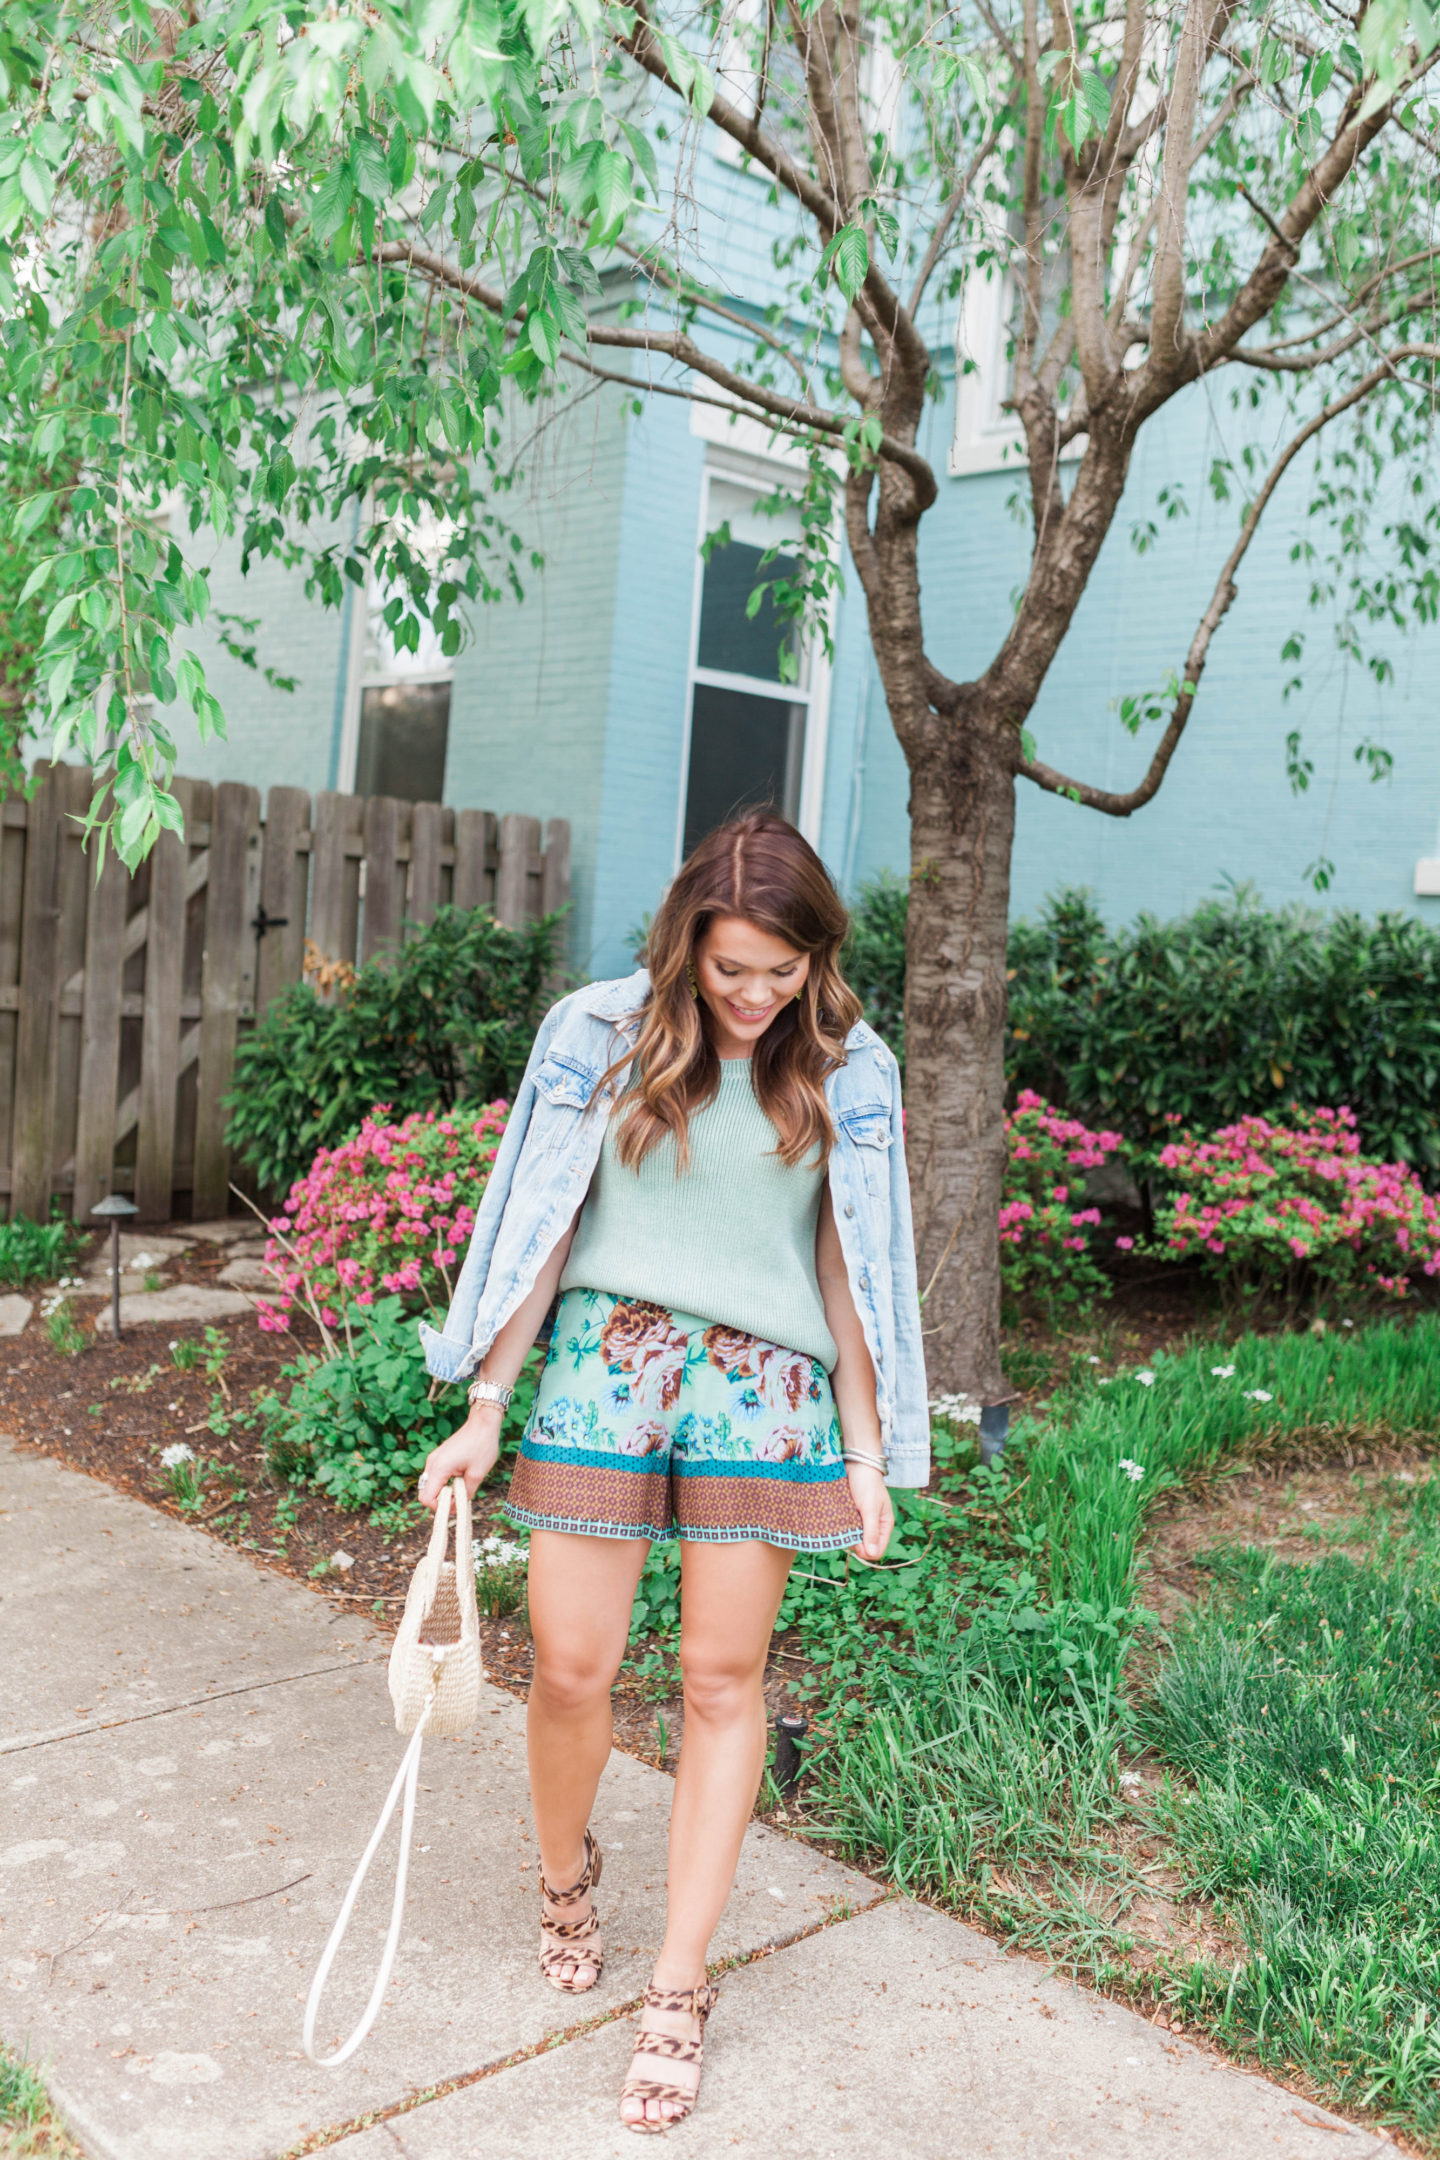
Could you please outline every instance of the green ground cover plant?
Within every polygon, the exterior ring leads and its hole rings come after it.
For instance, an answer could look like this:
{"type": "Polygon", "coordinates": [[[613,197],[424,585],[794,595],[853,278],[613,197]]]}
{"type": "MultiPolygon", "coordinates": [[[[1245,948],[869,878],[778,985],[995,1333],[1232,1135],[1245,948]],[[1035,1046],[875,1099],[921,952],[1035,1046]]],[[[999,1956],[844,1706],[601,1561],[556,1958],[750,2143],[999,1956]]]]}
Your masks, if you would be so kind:
{"type": "Polygon", "coordinates": [[[20,1288],[31,1282],[54,1281],[66,1274],[87,1235],[66,1218],[57,1216],[41,1223],[19,1215],[0,1223],[0,1290],[20,1288]]]}
{"type": "MultiPolygon", "coordinates": [[[[1427,1949],[1390,1956],[1389,1933],[1415,1920],[1424,1936],[1435,1909],[1419,1820],[1440,1796],[1434,1749],[1440,1644],[1440,1538],[1424,1585],[1409,1590],[1399,1545],[1377,1564],[1386,1583],[1352,1599],[1351,1695],[1336,1694],[1334,1648],[1318,1617],[1326,1599],[1333,1629],[1338,1589],[1321,1583],[1282,1639],[1323,1644],[1334,1702],[1309,1783],[1272,1757],[1272,1633],[1256,1598],[1249,1665],[1205,1623],[1148,1706],[1129,1669],[1137,1642],[1155,1648],[1156,1625],[1139,1600],[1136,1560],[1146,1511],[1164,1491],[1293,1447],[1336,1452],[1359,1439],[1432,1443],[1440,1391],[1440,1320],[1424,1314],[1411,1323],[1196,1344],[1145,1367],[1107,1375],[1076,1364],[1042,1415],[1020,1421],[1004,1462],[980,1487],[960,1427],[937,1427],[940,1498],[955,1500],[946,1536],[930,1538],[901,1623],[885,1629],[842,1592],[824,1614],[801,1607],[796,1619],[811,1668],[813,1736],[803,1803],[808,1823],[910,1890],[992,1923],[1099,1985],[1134,1986],[1126,1909],[1144,1889],[1123,1834],[1136,1818],[1121,1767],[1151,1739],[1192,1774],[1208,1746],[1209,1799],[1182,1801],[1177,1784],[1156,1822],[1189,1864],[1196,1893],[1225,1897],[1253,1952],[1238,1973],[1172,1961],[1151,1983],[1235,2046],[1306,2067],[1341,2099],[1387,2107],[1414,2130],[1433,2132],[1437,2054],[1423,2003],[1427,1949]],[[1341,1877],[1405,1779],[1407,1818],[1395,1824],[1395,1893],[1368,1932],[1341,1877]],[[1311,1837],[1334,1877],[1304,1935],[1295,1916],[1311,1837]],[[1368,1703],[1395,1710],[1352,1759],[1345,1740],[1368,1703]],[[1367,1987],[1376,2005],[1367,2042],[1345,2053],[1340,2042],[1367,1987]],[[1397,1648],[1430,1640],[1437,1644],[1396,1684],[1397,1648]],[[1249,1776],[1273,1813],[1249,1798],[1249,1776]]],[[[1348,1563],[1323,1562],[1342,1583],[1348,1563]]]]}
{"type": "Polygon", "coordinates": [[[53,2113],[43,2079],[28,2055],[0,2041],[0,2153],[4,2160],[81,2160],[80,2149],[53,2113]]]}
{"type": "Polygon", "coordinates": [[[1216,1595],[1185,1620],[1144,1714],[1144,1732],[1194,1783],[1167,1786],[1155,1811],[1197,1894],[1214,1898],[1243,1936],[1246,1955],[1236,1968],[1194,1967],[1184,1976],[1180,1997],[1224,2038],[1272,2063],[1296,2062],[1347,2100],[1372,2107],[1434,2142],[1440,2125],[1440,1484],[1391,1489],[1391,1518],[1368,1556],[1334,1554],[1300,1565],[1246,1547],[1209,1554],[1216,1595]]]}
{"type": "Polygon", "coordinates": [[[319,1148],[333,1146],[356,1131],[376,1105],[386,1104],[395,1116],[514,1096],[543,1013],[557,994],[557,950],[564,916],[558,912],[513,928],[498,923],[487,909],[461,910],[445,907],[398,952],[369,961],[327,996],[309,983],[296,984],[270,1005],[237,1051],[227,1130],[229,1143],[267,1189],[281,1194],[308,1171],[319,1148]]]}

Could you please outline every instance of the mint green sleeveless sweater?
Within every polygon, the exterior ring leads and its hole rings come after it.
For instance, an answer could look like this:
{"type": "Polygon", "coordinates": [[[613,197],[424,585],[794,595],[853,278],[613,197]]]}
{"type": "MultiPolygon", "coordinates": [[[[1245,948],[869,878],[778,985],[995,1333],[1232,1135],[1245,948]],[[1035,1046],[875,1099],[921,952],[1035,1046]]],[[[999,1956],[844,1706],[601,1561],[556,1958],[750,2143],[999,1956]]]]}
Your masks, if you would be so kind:
{"type": "Polygon", "coordinates": [[[776,1154],[777,1133],[753,1092],[749,1059],[722,1060],[718,1095],[689,1119],[689,1164],[678,1174],[676,1144],[667,1134],[633,1171],[620,1164],[612,1126],[606,1135],[560,1283],[636,1298],[734,1328],[812,1357],[831,1372],[839,1355],[825,1319],[816,1273],[816,1230],[826,1170],[807,1161],[789,1169],[776,1154]]]}

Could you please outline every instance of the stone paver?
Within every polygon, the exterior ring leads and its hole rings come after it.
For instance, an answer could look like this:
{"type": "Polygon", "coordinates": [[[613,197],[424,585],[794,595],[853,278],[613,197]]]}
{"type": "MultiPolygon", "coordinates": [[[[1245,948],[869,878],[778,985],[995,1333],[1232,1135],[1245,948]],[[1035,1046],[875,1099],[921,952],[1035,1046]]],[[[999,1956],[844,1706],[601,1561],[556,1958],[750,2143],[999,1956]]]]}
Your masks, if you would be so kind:
{"type": "Polygon", "coordinates": [[[217,1272],[217,1282],[244,1289],[274,1292],[279,1288],[279,1277],[259,1258],[243,1256],[231,1260],[217,1272]]]}
{"type": "MultiPolygon", "coordinates": [[[[1397,2148],[1185,2041],[1173,2041],[1130,2012],[1069,1986],[1029,1959],[1005,1956],[985,1937],[923,1907],[890,1901],[721,1979],[721,2000],[707,2031],[702,2106],[683,2130],[686,2160],[824,2160],[881,2153],[898,2160],[1251,2160],[1367,2160],[1397,2148]]],[[[625,2019],[331,2146],[334,2160],[630,2160],[636,2139],[615,2117],[635,2027],[625,2019]]]]}
{"type": "Polygon", "coordinates": [[[251,1236],[255,1229],[255,1218],[247,1214],[228,1218],[213,1219],[186,1225],[185,1229],[189,1238],[197,1242],[223,1243],[228,1245],[234,1241],[251,1236]]]}
{"type": "MultiPolygon", "coordinates": [[[[150,1292],[127,1296],[121,1291],[121,1327],[159,1323],[206,1322],[254,1310],[252,1300],[239,1290],[214,1288],[206,1285],[180,1284],[150,1292]]],[[[98,1313],[94,1325],[97,1333],[109,1332],[113,1321],[108,1305],[98,1313]]]]}
{"type": "Polygon", "coordinates": [[[20,1294],[14,1293],[0,1296],[0,1337],[13,1337],[22,1333],[34,1312],[33,1302],[20,1294]]]}
{"type": "MultiPolygon", "coordinates": [[[[342,2160],[601,2160],[635,2150],[613,2114],[632,2030],[613,2014],[643,1985],[661,1932],[669,1779],[628,1757],[613,1756],[597,1806],[608,1965],[601,1985],[579,2005],[542,1984],[535,1967],[537,1858],[528,1820],[521,1706],[489,1688],[475,1732],[426,1748],[406,1930],[384,2012],[361,2052],[338,2073],[313,2070],[299,2050],[302,2005],[312,1969],[401,1751],[384,1687],[384,1638],[356,1615],[98,1484],[0,1441],[0,1673],[9,1737],[0,1739],[0,2034],[49,2063],[52,2091],[94,2160],[273,2160],[322,2132],[342,2160]],[[454,2079],[469,2081],[441,2100],[418,2097],[454,2079]]],[[[943,1916],[883,1899],[877,1886],[801,1844],[752,1825],[715,1956],[755,1959],[727,1975],[711,2038],[702,2109],[682,2133],[692,2160],[886,2154],[907,2160],[1102,2154],[1109,2160],[1310,2160],[1317,2152],[1367,2160],[1392,2146],[1013,1957],[943,1916]]],[[[384,1874],[361,1899],[324,2020],[326,2041],[348,2027],[367,1993],[389,1911],[384,1874]]]]}

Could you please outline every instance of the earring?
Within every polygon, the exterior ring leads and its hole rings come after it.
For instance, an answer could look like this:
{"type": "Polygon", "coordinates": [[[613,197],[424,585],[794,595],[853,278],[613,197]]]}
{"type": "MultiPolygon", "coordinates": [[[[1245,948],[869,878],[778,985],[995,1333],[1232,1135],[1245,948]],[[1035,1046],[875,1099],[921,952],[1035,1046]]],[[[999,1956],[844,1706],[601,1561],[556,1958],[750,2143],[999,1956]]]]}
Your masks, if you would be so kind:
{"type": "Polygon", "coordinates": [[[803,995],[803,985],[802,988],[795,993],[795,1002],[801,1002],[803,995]]]}
{"type": "Polygon", "coordinates": [[[698,1002],[699,993],[697,972],[693,960],[686,962],[685,972],[690,995],[693,1000],[698,1002]]]}

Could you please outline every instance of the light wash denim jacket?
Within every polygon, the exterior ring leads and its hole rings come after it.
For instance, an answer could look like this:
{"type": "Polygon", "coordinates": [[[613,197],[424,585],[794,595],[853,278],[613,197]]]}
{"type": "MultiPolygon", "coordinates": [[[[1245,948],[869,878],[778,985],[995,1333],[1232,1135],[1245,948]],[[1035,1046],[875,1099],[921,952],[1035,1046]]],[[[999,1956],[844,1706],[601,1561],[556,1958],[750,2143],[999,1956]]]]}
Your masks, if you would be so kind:
{"type": "MultiPolygon", "coordinates": [[[[441,1332],[422,1322],[420,1328],[429,1372],[444,1382],[470,1378],[498,1332],[533,1287],[538,1273],[587,1193],[603,1141],[605,1118],[585,1113],[602,1074],[634,1044],[650,979],[643,969],[629,977],[590,985],[554,1005],[540,1027],[482,1198],[465,1261],[441,1332]]],[[[847,1036],[847,1062],[824,1083],[838,1135],[829,1160],[829,1183],[851,1290],[876,1372],[878,1406],[893,1486],[920,1487],[930,1475],[928,1402],[921,1344],[910,1200],[903,1152],[899,1074],[895,1058],[863,1021],[847,1036]]],[[[601,1100],[608,1114],[613,1082],[601,1100]]]]}

